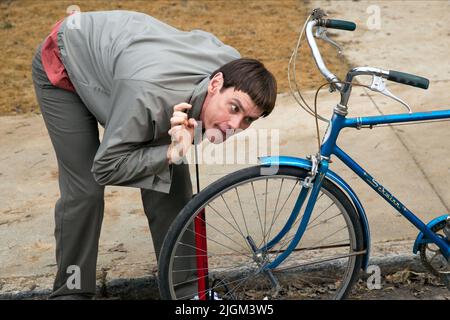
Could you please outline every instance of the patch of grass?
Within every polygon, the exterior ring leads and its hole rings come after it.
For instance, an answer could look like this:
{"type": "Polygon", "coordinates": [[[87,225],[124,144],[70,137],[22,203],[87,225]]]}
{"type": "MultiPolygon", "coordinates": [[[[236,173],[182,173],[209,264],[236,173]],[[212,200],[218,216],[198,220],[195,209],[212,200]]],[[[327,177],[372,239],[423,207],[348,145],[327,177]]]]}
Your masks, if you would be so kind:
{"type": "MultiPolygon", "coordinates": [[[[0,115],[10,115],[34,112],[40,112],[36,101],[31,76],[31,61],[36,48],[49,33],[54,23],[66,15],[66,9],[75,3],[83,11],[118,10],[131,10],[146,13],[181,30],[201,29],[213,33],[225,43],[234,47],[240,51],[243,57],[249,57],[259,59],[272,71],[277,79],[279,92],[288,92],[287,67],[291,52],[296,43],[298,32],[311,8],[306,1],[287,0],[243,1],[230,0],[226,1],[187,0],[171,1],[112,1],[98,0],[94,1],[38,0],[27,0],[13,1],[0,1],[1,14],[0,21],[0,54],[0,115]]],[[[301,87],[307,89],[315,88],[324,82],[323,76],[319,75],[306,44],[300,52],[301,87]]],[[[343,58],[338,57],[335,50],[329,46],[324,46],[322,50],[325,59],[331,70],[341,77],[349,68],[343,58]]]]}
{"type": "Polygon", "coordinates": [[[0,25],[0,29],[10,29],[14,27],[12,23],[8,21],[3,21],[5,22],[1,22],[0,25]]]}

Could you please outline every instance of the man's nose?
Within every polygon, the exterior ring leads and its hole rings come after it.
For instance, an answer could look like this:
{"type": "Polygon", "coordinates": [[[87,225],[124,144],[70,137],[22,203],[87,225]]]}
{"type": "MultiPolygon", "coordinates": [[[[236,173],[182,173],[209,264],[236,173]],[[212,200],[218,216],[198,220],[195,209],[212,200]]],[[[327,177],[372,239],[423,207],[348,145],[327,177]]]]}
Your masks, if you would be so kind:
{"type": "Polygon", "coordinates": [[[241,116],[235,116],[230,119],[229,124],[230,127],[235,130],[241,128],[242,122],[243,120],[241,116]]]}

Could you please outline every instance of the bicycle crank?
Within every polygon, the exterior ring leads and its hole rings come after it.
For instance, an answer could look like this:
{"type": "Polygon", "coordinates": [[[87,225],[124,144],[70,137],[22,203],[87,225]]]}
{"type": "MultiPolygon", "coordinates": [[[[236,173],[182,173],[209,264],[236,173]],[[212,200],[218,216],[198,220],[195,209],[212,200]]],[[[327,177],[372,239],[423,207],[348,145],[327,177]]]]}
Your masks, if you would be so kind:
{"type": "MultiPolygon", "coordinates": [[[[450,291],[450,262],[444,256],[439,248],[435,244],[431,243],[422,243],[419,248],[421,261],[427,270],[435,276],[441,279],[441,280],[446,286],[450,291]]],[[[446,222],[445,220],[432,227],[433,232],[434,232],[440,237],[447,240],[446,231],[446,222]]]]}

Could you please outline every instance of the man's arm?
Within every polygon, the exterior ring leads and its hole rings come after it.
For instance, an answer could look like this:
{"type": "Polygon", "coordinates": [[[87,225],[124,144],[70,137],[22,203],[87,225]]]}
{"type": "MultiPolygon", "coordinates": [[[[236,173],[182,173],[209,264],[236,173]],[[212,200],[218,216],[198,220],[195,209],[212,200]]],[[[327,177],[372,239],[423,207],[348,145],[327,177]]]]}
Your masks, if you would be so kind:
{"type": "Polygon", "coordinates": [[[154,142],[156,136],[161,136],[162,131],[167,132],[170,127],[162,102],[157,100],[152,93],[151,84],[144,81],[128,80],[114,80],[113,88],[111,94],[111,112],[105,127],[105,132],[102,141],[94,159],[92,170],[95,180],[101,185],[118,185],[143,188],[168,193],[170,189],[171,179],[171,170],[167,158],[168,144],[152,146],[147,145],[154,142]]]}

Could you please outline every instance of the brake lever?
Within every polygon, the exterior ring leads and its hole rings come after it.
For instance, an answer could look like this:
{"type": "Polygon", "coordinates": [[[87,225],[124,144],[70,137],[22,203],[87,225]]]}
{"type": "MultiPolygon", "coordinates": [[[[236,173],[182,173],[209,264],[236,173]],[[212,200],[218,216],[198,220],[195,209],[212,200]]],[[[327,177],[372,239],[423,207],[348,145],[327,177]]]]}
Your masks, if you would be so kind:
{"type": "Polygon", "coordinates": [[[325,41],[329,43],[338,49],[338,54],[341,55],[342,53],[342,47],[334,41],[329,38],[327,34],[327,28],[321,27],[323,26],[319,26],[316,30],[315,35],[316,38],[320,38],[325,41]]]}
{"type": "Polygon", "coordinates": [[[390,98],[395,100],[403,105],[407,108],[409,113],[413,113],[409,105],[404,101],[390,92],[387,88],[385,82],[385,81],[381,76],[377,76],[373,75],[372,82],[370,86],[370,89],[375,92],[378,92],[390,98]]]}

